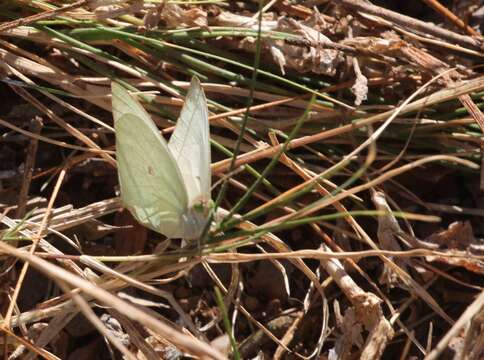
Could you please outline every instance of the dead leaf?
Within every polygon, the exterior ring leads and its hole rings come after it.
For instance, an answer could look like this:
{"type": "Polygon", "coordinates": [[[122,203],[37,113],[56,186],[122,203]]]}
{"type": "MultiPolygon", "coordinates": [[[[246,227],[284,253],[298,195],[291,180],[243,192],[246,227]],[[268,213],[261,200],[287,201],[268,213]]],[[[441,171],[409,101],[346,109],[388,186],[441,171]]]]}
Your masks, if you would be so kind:
{"type": "Polygon", "coordinates": [[[197,27],[208,28],[207,13],[198,7],[194,7],[186,10],[180,6],[176,4],[172,3],[166,3],[162,10],[161,17],[166,23],[166,28],[176,28],[197,27]]]}
{"type": "MultiPolygon", "coordinates": [[[[321,44],[321,46],[304,47],[295,45],[291,45],[281,40],[263,40],[264,50],[269,51],[273,56],[274,60],[281,68],[282,73],[284,73],[283,67],[292,69],[301,73],[312,72],[332,76],[336,74],[338,66],[343,63],[344,58],[340,51],[323,47],[325,43],[333,42],[318,29],[326,28],[321,16],[316,14],[304,22],[297,21],[286,17],[281,17],[276,21],[263,19],[261,26],[264,31],[282,31],[292,33],[300,36],[312,44],[321,44]]],[[[214,18],[214,25],[221,26],[225,26],[242,27],[257,30],[258,26],[256,21],[250,17],[241,16],[227,12],[222,12],[214,18]]],[[[238,43],[238,48],[254,52],[256,40],[252,37],[246,37],[238,43]]]]}
{"type": "Polygon", "coordinates": [[[442,248],[466,250],[471,246],[469,245],[477,243],[477,241],[473,234],[472,224],[468,221],[464,222],[455,222],[451,223],[447,229],[433,234],[426,238],[425,241],[431,243],[438,244],[442,248]]]}
{"type": "Polygon", "coordinates": [[[147,10],[147,11],[144,17],[143,16],[143,21],[145,28],[149,30],[157,27],[162,17],[162,12],[165,5],[164,1],[161,4],[153,8],[147,10]]]}
{"type": "MultiPolygon", "coordinates": [[[[363,330],[364,330],[362,324],[358,322],[353,306],[344,311],[346,312],[337,323],[338,329],[340,333],[336,338],[335,344],[333,348],[329,350],[328,359],[347,359],[351,354],[351,349],[355,344],[359,349],[364,342],[362,334],[363,330]]],[[[335,302],[335,307],[338,307],[335,302]]]]}
{"type": "Polygon", "coordinates": [[[301,73],[313,72],[330,76],[335,76],[338,65],[343,62],[342,54],[336,50],[324,48],[324,42],[333,42],[320,32],[311,27],[291,19],[285,18],[280,18],[277,24],[277,30],[294,33],[309,41],[312,44],[321,44],[321,46],[304,47],[292,45],[285,43],[280,43],[278,45],[286,60],[287,66],[301,73]]]}
{"type": "Polygon", "coordinates": [[[434,256],[425,256],[426,260],[430,262],[436,261],[450,265],[464,268],[475,273],[484,274],[484,262],[471,256],[474,254],[481,254],[484,247],[484,240],[475,238],[471,224],[468,220],[464,222],[455,222],[449,225],[448,229],[435,233],[429,236],[424,240],[419,240],[407,234],[402,233],[398,234],[406,241],[409,242],[412,246],[438,250],[446,253],[446,255],[434,256]]]}
{"type": "Polygon", "coordinates": [[[95,15],[98,20],[116,18],[120,16],[130,14],[134,14],[140,11],[143,7],[143,1],[136,1],[131,4],[125,5],[115,4],[100,6],[93,6],[95,15]]]}

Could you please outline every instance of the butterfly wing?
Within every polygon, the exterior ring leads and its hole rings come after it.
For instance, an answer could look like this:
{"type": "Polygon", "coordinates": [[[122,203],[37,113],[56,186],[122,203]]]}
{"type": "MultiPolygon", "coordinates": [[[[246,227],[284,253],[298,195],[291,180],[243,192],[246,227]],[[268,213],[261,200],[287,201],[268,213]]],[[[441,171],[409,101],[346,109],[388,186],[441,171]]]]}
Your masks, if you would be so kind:
{"type": "Polygon", "coordinates": [[[208,116],[207,102],[203,90],[197,77],[193,77],[191,83],[187,96],[175,129],[169,141],[168,146],[174,157],[179,167],[187,189],[189,206],[193,205],[200,202],[205,203],[210,199],[211,181],[211,161],[210,142],[209,138],[210,134],[208,116]]]}
{"type": "Polygon", "coordinates": [[[181,173],[165,141],[143,107],[125,90],[119,84],[113,83],[112,88],[113,100],[113,112],[116,134],[116,152],[118,164],[118,172],[122,201],[140,223],[170,238],[184,237],[184,219],[188,204],[188,197],[181,173]]]}

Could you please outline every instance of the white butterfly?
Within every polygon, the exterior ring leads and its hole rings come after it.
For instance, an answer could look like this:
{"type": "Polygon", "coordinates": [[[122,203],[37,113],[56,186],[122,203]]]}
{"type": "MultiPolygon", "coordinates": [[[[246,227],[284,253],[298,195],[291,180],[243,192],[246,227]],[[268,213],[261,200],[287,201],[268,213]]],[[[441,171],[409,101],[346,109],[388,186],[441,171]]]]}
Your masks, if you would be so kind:
{"type": "Polygon", "coordinates": [[[118,174],[122,201],[138,221],[149,228],[170,238],[194,239],[199,237],[207,221],[206,207],[210,199],[211,181],[211,157],[209,135],[208,110],[205,96],[198,79],[194,77],[173,134],[167,144],[148,114],[138,101],[134,98],[119,84],[112,82],[112,103],[114,122],[116,133],[116,152],[118,164],[118,174]]]}

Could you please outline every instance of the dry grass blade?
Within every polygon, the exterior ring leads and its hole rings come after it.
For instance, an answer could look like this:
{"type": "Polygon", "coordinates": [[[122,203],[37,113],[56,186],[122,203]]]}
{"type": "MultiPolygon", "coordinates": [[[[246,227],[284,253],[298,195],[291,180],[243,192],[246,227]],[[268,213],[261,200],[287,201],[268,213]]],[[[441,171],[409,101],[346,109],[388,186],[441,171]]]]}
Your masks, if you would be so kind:
{"type": "Polygon", "coordinates": [[[61,8],[47,11],[34,15],[15,20],[10,22],[4,23],[0,25],[0,31],[4,31],[27,24],[44,19],[52,18],[70,10],[75,9],[84,5],[89,1],[87,0],[81,0],[61,8]]]}
{"type": "Polygon", "coordinates": [[[17,257],[29,263],[40,271],[44,272],[54,279],[64,282],[72,286],[80,288],[85,293],[93,297],[107,305],[116,308],[121,308],[125,309],[125,314],[133,320],[139,321],[165,337],[169,341],[179,347],[199,356],[208,356],[214,359],[224,359],[225,357],[206,344],[189,336],[178,332],[157,320],[146,314],[142,311],[126,302],[101,289],[88,281],[78,277],[63,269],[24,251],[20,251],[0,242],[0,248],[3,252],[17,257]]]}
{"type": "MultiPolygon", "coordinates": [[[[50,1],[3,1],[0,17],[0,258],[3,355],[7,358],[73,358],[84,357],[146,359],[192,356],[199,358],[349,358],[374,359],[423,357],[478,358],[481,350],[483,249],[484,123],[483,29],[483,8],[468,2],[425,1],[418,7],[386,1],[376,3],[350,0],[297,2],[223,2],[213,0],[189,2],[102,2],[77,0],[67,5],[50,1]],[[206,96],[209,111],[213,212],[208,200],[203,214],[211,218],[198,242],[167,239],[155,224],[152,231],[137,224],[123,204],[116,166],[116,144],[130,142],[133,153],[142,148],[138,169],[127,177],[141,181],[133,192],[141,196],[153,183],[144,161],[152,155],[136,128],[121,136],[113,122],[110,83],[116,82],[138,99],[167,141],[176,127],[193,76],[197,76],[206,96]]],[[[169,206],[160,199],[172,192],[170,181],[161,181],[163,187],[133,208],[150,213],[169,206]]]]}

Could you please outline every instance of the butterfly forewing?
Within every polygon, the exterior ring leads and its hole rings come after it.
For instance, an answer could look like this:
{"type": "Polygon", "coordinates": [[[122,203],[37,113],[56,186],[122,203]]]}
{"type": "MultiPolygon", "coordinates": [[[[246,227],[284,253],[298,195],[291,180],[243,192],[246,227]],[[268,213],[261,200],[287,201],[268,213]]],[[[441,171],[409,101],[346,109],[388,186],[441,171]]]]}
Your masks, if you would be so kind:
{"type": "Polygon", "coordinates": [[[210,199],[211,181],[211,159],[207,102],[202,88],[198,79],[194,77],[186,97],[185,102],[175,128],[168,145],[179,167],[187,189],[189,203],[189,207],[201,202],[205,202],[210,199]]]}
{"type": "Polygon", "coordinates": [[[119,84],[114,82],[112,84],[112,114],[113,112],[114,124],[122,116],[127,114],[131,114],[149,122],[156,128],[151,119],[149,115],[140,103],[131,96],[126,89],[119,84]]]}

